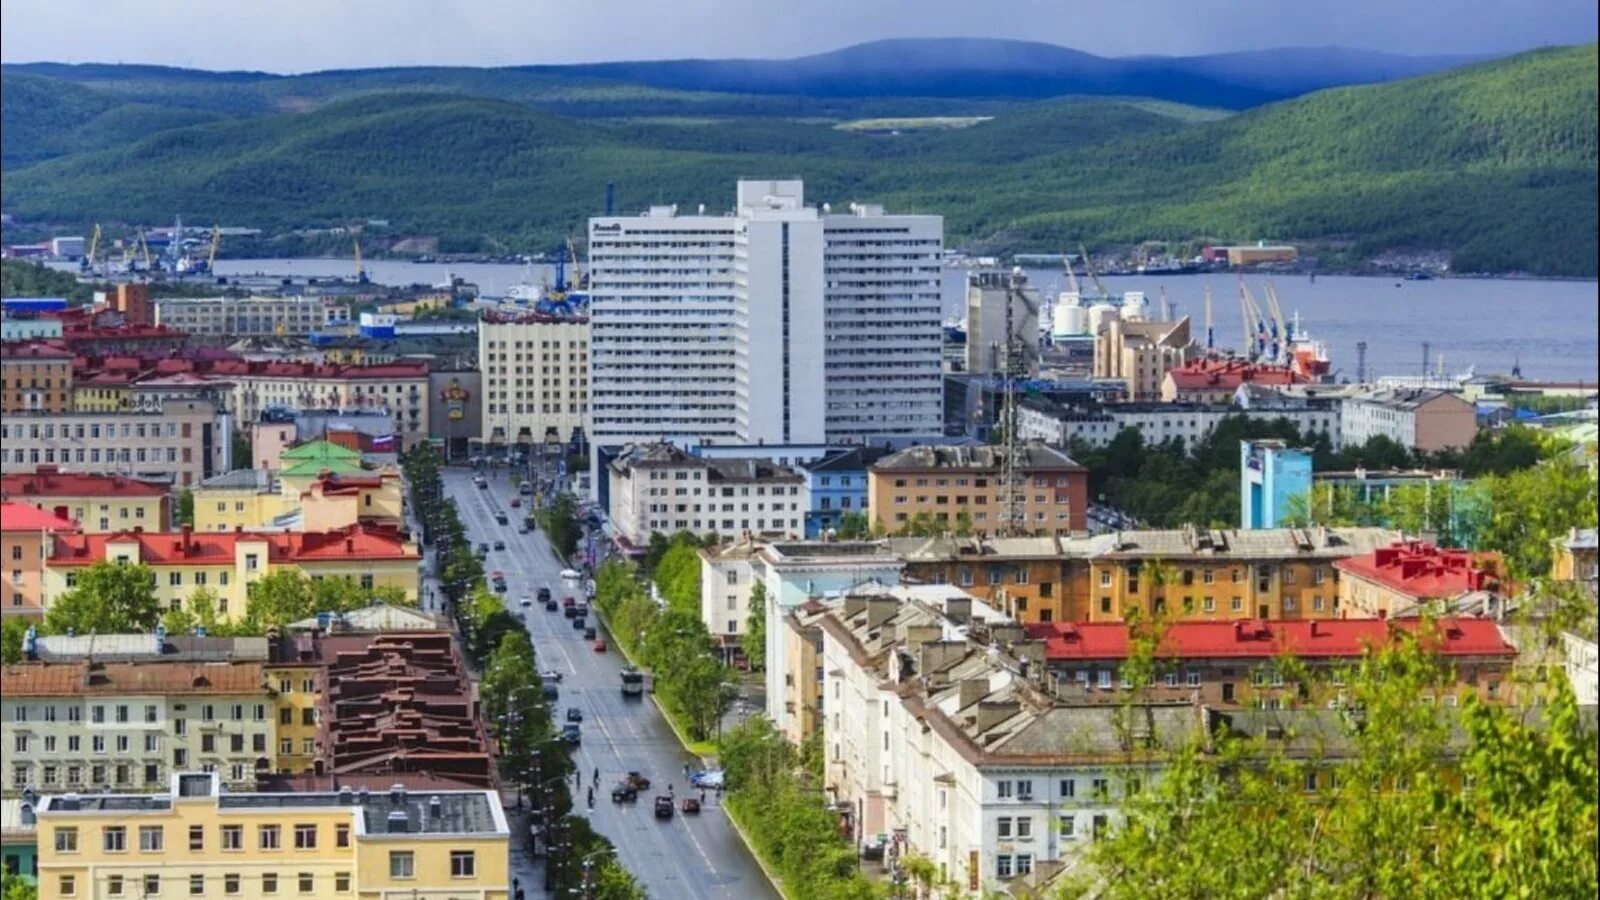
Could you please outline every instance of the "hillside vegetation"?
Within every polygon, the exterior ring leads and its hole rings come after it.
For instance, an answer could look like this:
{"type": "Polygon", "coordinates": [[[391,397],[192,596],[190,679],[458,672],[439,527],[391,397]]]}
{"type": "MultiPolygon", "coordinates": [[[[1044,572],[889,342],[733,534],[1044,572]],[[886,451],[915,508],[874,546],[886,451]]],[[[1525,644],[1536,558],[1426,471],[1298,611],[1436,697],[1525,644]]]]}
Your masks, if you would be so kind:
{"type": "Polygon", "coordinates": [[[41,73],[5,75],[5,210],[20,217],[69,223],[185,220],[287,228],[382,216],[403,232],[440,235],[441,249],[503,251],[545,250],[599,209],[607,181],[617,182],[621,210],[660,202],[726,208],[735,174],[800,173],[815,202],[878,201],[898,210],[944,214],[951,245],[1031,249],[1160,241],[1285,239],[1356,259],[1387,249],[1448,250],[1457,270],[1594,276],[1597,266],[1596,46],[1546,50],[1388,84],[1333,89],[1231,115],[1139,98],[1069,97],[1023,102],[874,98],[745,97],[749,101],[831,109],[839,115],[722,115],[738,98],[537,73],[491,98],[464,95],[485,86],[474,70],[444,70],[436,90],[355,91],[352,84],[372,85],[372,73],[327,73],[299,78],[157,74],[146,79],[80,71],[70,82],[41,73]],[[991,116],[965,128],[880,133],[835,128],[841,120],[933,116],[991,116]],[[127,114],[128,103],[157,103],[167,116],[227,117],[132,137],[151,117],[127,114]],[[13,118],[46,149],[53,131],[81,145],[52,159],[26,162],[26,145],[13,142],[13,118]],[[588,109],[620,102],[623,115],[575,119],[547,108],[558,95],[588,109]]]}

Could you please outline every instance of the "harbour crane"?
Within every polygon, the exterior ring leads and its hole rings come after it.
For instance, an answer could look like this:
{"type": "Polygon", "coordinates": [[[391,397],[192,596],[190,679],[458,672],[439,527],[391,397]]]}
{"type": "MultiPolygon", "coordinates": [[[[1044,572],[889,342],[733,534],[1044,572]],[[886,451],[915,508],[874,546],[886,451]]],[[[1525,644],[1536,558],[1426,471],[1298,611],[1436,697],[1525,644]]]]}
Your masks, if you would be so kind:
{"type": "Polygon", "coordinates": [[[354,260],[357,283],[364,284],[369,283],[369,277],[363,266],[361,247],[359,241],[359,236],[353,237],[354,260]]]}
{"type": "Polygon", "coordinates": [[[100,224],[96,223],[93,229],[88,249],[86,254],[81,262],[80,267],[83,271],[88,271],[92,270],[95,258],[102,236],[102,229],[100,224]]]}
{"type": "Polygon", "coordinates": [[[1272,281],[1268,281],[1263,285],[1268,305],[1268,311],[1275,321],[1278,332],[1282,336],[1284,356],[1287,357],[1289,348],[1294,337],[1294,333],[1283,313],[1272,281]]]}
{"type": "Polygon", "coordinates": [[[1092,261],[1084,244],[1080,243],[1080,251],[1085,265],[1086,273],[1092,282],[1099,296],[1103,298],[1109,298],[1110,294],[1105,288],[1097,272],[1093,266],[1092,261]]]}
{"type": "Polygon", "coordinates": [[[1244,318],[1244,334],[1248,358],[1253,361],[1259,361],[1266,357],[1269,341],[1269,334],[1265,318],[1242,276],[1239,281],[1242,313],[1244,318]]]}
{"type": "Polygon", "coordinates": [[[1080,298],[1081,294],[1080,287],[1069,255],[1066,251],[1062,251],[1062,258],[1065,276],[1069,293],[1080,298]]]}
{"type": "Polygon", "coordinates": [[[566,242],[567,253],[572,265],[572,275],[569,287],[570,290],[579,291],[586,289],[587,285],[584,275],[580,268],[579,258],[573,240],[569,235],[566,242]]]}
{"type": "Polygon", "coordinates": [[[214,273],[217,255],[219,248],[221,235],[220,226],[213,226],[210,245],[207,262],[207,271],[214,273]]]}

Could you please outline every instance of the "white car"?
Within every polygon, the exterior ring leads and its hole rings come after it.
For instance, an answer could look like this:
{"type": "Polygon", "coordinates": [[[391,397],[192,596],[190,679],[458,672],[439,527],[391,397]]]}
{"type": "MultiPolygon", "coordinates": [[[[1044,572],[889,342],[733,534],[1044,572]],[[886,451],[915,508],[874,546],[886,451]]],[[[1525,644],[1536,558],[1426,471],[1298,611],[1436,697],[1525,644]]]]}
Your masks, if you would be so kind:
{"type": "Polygon", "coordinates": [[[522,596],[519,600],[519,605],[523,607],[531,607],[533,602],[531,597],[527,596],[522,596]]]}
{"type": "Polygon", "coordinates": [[[577,570],[568,568],[561,571],[560,573],[560,577],[567,580],[577,580],[583,577],[581,573],[577,570]]]}
{"type": "Polygon", "coordinates": [[[540,676],[541,680],[551,683],[559,683],[563,680],[563,676],[561,672],[553,670],[545,670],[540,672],[540,676]]]}

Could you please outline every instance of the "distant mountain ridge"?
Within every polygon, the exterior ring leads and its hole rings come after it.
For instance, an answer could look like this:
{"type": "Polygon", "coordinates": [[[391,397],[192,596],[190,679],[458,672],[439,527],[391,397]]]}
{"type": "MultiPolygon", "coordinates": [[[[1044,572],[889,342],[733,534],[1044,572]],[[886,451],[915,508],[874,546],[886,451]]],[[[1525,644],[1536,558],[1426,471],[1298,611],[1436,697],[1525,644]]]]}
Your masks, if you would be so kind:
{"type": "MultiPolygon", "coordinates": [[[[1597,269],[1597,47],[1590,45],[1537,51],[1384,84],[1338,87],[1232,114],[1135,97],[1067,96],[1043,100],[915,97],[818,98],[682,90],[579,75],[517,70],[389,70],[223,82],[150,71],[116,81],[116,69],[68,80],[8,67],[3,73],[3,203],[17,221],[85,229],[97,223],[249,224],[273,232],[383,217],[397,234],[438,236],[442,252],[526,252],[553,248],[598,210],[610,181],[623,211],[660,203],[726,203],[736,174],[799,173],[815,202],[865,201],[945,216],[949,245],[982,251],[1130,245],[1154,239],[1189,248],[1206,241],[1284,240],[1328,260],[1358,263],[1386,250],[1442,252],[1462,271],[1594,276],[1597,269]],[[969,116],[967,128],[917,128],[917,116],[969,116]],[[873,128],[838,127],[880,117],[898,124],[873,128]]],[[[1237,82],[1260,60],[1221,60],[1237,82]]]]}
{"type": "MultiPolygon", "coordinates": [[[[1104,57],[1050,43],[988,38],[885,39],[792,59],[680,59],[495,67],[485,71],[518,72],[629,83],[673,90],[822,97],[914,97],[1031,99],[1065,95],[1136,96],[1231,109],[1242,109],[1328,87],[1386,81],[1449,68],[1480,58],[1465,56],[1408,56],[1341,47],[1285,48],[1182,57],[1104,57]]],[[[292,76],[250,71],[218,72],[147,65],[31,63],[5,65],[4,70],[79,82],[148,79],[239,85],[326,77],[394,79],[408,73],[463,70],[468,67],[399,67],[324,71],[292,76]]]]}

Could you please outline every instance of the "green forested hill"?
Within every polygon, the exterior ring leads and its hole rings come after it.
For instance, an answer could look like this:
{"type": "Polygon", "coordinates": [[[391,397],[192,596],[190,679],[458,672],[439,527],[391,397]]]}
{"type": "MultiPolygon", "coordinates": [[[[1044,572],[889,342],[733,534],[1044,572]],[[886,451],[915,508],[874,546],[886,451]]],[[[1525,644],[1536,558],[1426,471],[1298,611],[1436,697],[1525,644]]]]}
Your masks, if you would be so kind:
{"type": "Polygon", "coordinates": [[[343,92],[353,81],[333,72],[315,92],[299,79],[167,79],[160,89],[6,73],[4,203],[13,216],[67,223],[186,220],[287,228],[382,216],[405,232],[440,235],[452,249],[543,250],[599,209],[606,181],[616,181],[622,210],[660,202],[726,206],[736,174],[802,174],[814,201],[880,201],[895,209],[944,214],[951,244],[1055,249],[1083,240],[1092,246],[1158,240],[1291,240],[1358,258],[1385,249],[1451,251],[1457,270],[1595,275],[1597,242],[1596,47],[1545,50],[1385,85],[1333,89],[1222,118],[1182,106],[1112,98],[1068,98],[1031,102],[733,97],[587,82],[544,74],[492,88],[455,69],[432,91],[343,92]],[[965,128],[884,134],[835,128],[846,118],[982,115],[991,119],[965,128]],[[40,149],[30,158],[11,137],[14,117],[40,149]],[[793,105],[796,115],[779,115],[768,102],[793,105]],[[229,102],[201,103],[208,90],[229,102]],[[568,117],[563,103],[588,114],[568,117]]]}

